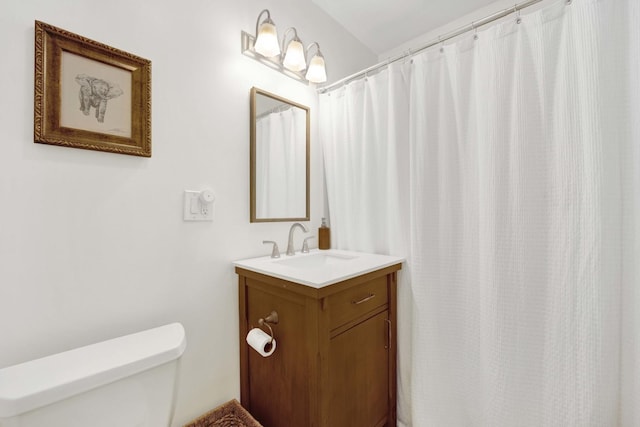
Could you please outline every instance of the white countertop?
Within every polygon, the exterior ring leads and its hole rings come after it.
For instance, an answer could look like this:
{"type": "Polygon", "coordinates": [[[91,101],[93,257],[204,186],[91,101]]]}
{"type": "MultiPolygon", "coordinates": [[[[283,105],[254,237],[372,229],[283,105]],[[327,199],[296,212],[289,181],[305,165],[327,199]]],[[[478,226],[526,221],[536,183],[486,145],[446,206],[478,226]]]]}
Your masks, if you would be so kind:
{"type": "Polygon", "coordinates": [[[292,256],[283,255],[279,258],[273,258],[267,256],[235,261],[233,263],[236,267],[309,286],[318,289],[351,278],[400,263],[405,261],[403,257],[338,250],[334,249],[324,250],[313,249],[308,253],[297,252],[292,256]]]}

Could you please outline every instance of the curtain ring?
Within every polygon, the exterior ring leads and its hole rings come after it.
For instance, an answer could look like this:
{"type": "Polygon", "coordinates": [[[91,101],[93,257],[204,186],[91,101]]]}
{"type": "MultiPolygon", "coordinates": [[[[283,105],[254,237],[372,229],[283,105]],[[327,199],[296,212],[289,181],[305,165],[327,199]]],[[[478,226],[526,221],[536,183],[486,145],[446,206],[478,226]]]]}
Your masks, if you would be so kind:
{"type": "Polygon", "coordinates": [[[522,22],[520,15],[520,11],[521,10],[517,9],[517,4],[515,4],[514,7],[514,12],[516,15],[516,23],[519,24],[522,22]]]}
{"type": "Polygon", "coordinates": [[[471,25],[473,32],[474,30],[474,34],[473,38],[474,40],[478,40],[477,28],[474,21],[472,21],[471,25]]]}

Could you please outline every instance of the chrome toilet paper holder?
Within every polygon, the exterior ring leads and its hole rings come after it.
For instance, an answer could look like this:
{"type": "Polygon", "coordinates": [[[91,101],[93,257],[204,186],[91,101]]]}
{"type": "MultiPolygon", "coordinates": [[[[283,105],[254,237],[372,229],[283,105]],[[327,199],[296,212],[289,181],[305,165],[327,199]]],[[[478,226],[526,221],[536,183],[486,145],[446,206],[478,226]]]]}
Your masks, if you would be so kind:
{"type": "Polygon", "coordinates": [[[276,311],[272,311],[269,315],[264,318],[260,318],[257,323],[262,327],[266,326],[269,330],[270,338],[271,336],[271,341],[273,341],[274,337],[273,331],[270,325],[270,324],[274,324],[274,325],[279,323],[279,317],[277,312],[276,311]]]}

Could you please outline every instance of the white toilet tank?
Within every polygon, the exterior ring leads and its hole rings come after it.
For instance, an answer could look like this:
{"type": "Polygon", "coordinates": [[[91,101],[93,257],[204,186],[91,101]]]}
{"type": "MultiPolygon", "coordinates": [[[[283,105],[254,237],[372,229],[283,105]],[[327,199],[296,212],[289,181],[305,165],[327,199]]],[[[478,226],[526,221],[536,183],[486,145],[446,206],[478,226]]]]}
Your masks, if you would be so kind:
{"type": "Polygon", "coordinates": [[[0,427],[166,427],[170,425],[173,414],[179,360],[186,347],[184,327],[179,322],[167,325],[121,337],[5,368],[0,370],[0,427]]]}

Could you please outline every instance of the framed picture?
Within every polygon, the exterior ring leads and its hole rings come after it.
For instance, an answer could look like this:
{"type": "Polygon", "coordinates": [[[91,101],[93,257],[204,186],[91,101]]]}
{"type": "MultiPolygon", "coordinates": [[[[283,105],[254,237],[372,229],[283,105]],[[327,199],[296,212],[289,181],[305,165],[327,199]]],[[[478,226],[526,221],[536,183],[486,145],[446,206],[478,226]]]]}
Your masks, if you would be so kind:
{"type": "Polygon", "coordinates": [[[147,60],[39,21],[35,21],[35,71],[34,142],[140,156],[151,157],[151,62],[147,60]]]}

